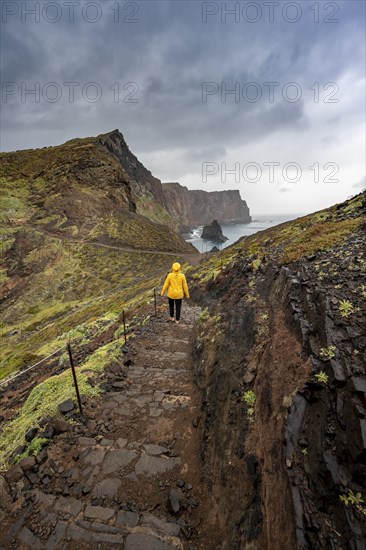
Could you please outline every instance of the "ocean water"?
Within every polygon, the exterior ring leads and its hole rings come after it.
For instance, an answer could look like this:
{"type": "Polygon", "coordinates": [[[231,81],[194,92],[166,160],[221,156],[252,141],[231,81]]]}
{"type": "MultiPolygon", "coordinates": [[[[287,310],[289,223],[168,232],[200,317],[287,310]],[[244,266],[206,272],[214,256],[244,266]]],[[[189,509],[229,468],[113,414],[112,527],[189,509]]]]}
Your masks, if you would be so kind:
{"type": "Polygon", "coordinates": [[[186,239],[186,241],[192,243],[201,253],[209,251],[215,246],[221,250],[237,241],[240,237],[251,235],[266,229],[297,218],[302,216],[305,214],[289,214],[287,215],[252,215],[252,221],[246,224],[238,223],[239,224],[222,225],[222,232],[228,239],[225,243],[221,244],[214,243],[207,240],[201,239],[201,237],[203,226],[199,226],[192,229],[190,235],[186,239]]]}

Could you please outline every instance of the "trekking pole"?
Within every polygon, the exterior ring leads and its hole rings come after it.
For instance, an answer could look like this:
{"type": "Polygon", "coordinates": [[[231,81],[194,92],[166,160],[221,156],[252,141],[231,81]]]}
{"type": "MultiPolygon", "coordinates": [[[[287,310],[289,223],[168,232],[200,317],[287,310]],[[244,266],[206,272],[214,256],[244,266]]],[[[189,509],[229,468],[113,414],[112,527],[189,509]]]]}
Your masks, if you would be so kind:
{"type": "Polygon", "coordinates": [[[81,400],[79,392],[78,384],[72,355],[70,343],[68,343],[67,346],[71,368],[73,376],[74,382],[77,398],[80,414],[82,414],[82,407],[81,400]]]}
{"type": "Polygon", "coordinates": [[[127,339],[126,328],[125,315],[125,311],[124,309],[122,313],[123,321],[123,326],[124,334],[125,346],[127,343],[127,339]]]}
{"type": "Polygon", "coordinates": [[[154,287],[154,311],[156,317],[157,315],[157,310],[156,295],[156,290],[154,287]]]}

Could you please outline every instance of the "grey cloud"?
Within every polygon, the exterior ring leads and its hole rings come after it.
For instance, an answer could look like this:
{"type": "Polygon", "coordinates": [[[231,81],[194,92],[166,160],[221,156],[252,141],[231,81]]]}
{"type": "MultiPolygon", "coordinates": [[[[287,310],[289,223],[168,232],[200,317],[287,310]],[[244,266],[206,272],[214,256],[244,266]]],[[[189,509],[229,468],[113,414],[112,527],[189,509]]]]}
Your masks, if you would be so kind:
{"type": "Polygon", "coordinates": [[[366,189],[366,176],[363,176],[359,182],[355,183],[352,187],[354,188],[363,190],[366,189]]]}
{"type": "Polygon", "coordinates": [[[187,151],[183,154],[183,159],[189,161],[197,161],[201,162],[205,159],[212,159],[221,160],[226,156],[227,152],[225,147],[212,147],[204,149],[191,149],[187,151]]]}
{"type": "MultiPolygon", "coordinates": [[[[362,41],[364,34],[362,23],[364,7],[362,2],[340,2],[339,24],[313,23],[307,2],[302,2],[304,17],[299,23],[289,24],[280,20],[272,24],[261,21],[256,24],[236,23],[221,24],[219,17],[211,18],[207,24],[202,23],[200,2],[170,2],[158,1],[139,2],[138,24],[112,23],[111,2],[104,2],[106,16],[95,25],[76,19],[75,24],[65,21],[55,24],[22,24],[14,20],[2,26],[2,81],[44,83],[55,81],[61,85],[65,94],[60,102],[54,104],[43,101],[22,103],[18,95],[2,103],[2,121],[1,136],[3,150],[7,150],[57,144],[77,136],[95,135],[119,127],[134,153],[143,158],[166,158],[160,173],[172,175],[171,180],[196,174],[202,161],[220,162],[223,157],[232,157],[232,151],[240,151],[241,160],[246,158],[248,148],[262,154],[264,141],[279,151],[293,148],[298,138],[312,145],[314,122],[308,108],[313,97],[308,88],[314,82],[340,81],[344,75],[353,75],[355,82],[364,76],[362,41]],[[280,82],[280,87],[291,81],[297,82],[303,91],[301,101],[294,103],[284,101],[280,92],[271,104],[265,96],[255,104],[242,99],[236,103],[230,95],[225,102],[219,93],[209,97],[205,104],[202,100],[202,82],[226,82],[228,87],[238,82],[242,86],[249,82],[280,82]],[[63,83],[69,81],[80,82],[79,90],[88,82],[98,82],[104,95],[96,104],[88,103],[78,92],[73,103],[68,102],[63,83]],[[126,92],[122,88],[128,81],[138,84],[137,103],[124,103],[126,92]],[[116,81],[120,86],[119,102],[115,103],[111,87],[116,81]]],[[[322,121],[320,129],[324,151],[336,144],[337,135],[343,135],[343,127],[351,136],[356,113],[360,112],[361,105],[350,103],[346,108],[341,101],[339,107],[319,105],[322,121]]],[[[341,90],[347,100],[349,90],[341,90]]]]}

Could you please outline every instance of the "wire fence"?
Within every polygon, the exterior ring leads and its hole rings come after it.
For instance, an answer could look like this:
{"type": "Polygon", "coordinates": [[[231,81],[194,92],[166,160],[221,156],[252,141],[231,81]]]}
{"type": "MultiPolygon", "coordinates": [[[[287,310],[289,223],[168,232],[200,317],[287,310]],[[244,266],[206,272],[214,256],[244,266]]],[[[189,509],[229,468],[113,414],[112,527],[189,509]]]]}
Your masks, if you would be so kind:
{"type": "MultiPolygon", "coordinates": [[[[82,415],[82,407],[77,378],[74,361],[72,353],[70,341],[66,345],[59,348],[47,356],[43,358],[36,363],[30,366],[23,369],[15,375],[11,377],[0,383],[0,389],[4,388],[13,382],[20,377],[37,367],[62,351],[65,352],[66,350],[68,354],[73,377],[76,394],[80,412],[82,415]]],[[[124,343],[127,344],[128,339],[126,325],[126,312],[123,308],[122,313],[122,322],[124,338],[124,343]]],[[[157,297],[156,290],[154,287],[153,295],[154,315],[157,316],[157,297]]]]}
{"type": "Polygon", "coordinates": [[[5,386],[11,383],[16,379],[23,375],[27,372],[33,369],[50,358],[55,355],[62,350],[64,350],[64,347],[60,347],[52,353],[46,357],[41,359],[41,360],[34,364],[22,370],[17,374],[1,383],[0,384],[0,388],[5,386]]]}

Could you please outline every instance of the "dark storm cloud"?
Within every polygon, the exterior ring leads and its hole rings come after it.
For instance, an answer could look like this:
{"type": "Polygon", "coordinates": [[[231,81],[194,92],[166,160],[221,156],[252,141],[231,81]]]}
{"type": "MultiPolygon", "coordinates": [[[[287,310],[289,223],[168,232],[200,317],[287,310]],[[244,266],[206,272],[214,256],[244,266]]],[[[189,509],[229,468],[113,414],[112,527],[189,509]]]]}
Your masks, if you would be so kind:
{"type": "MultiPolygon", "coordinates": [[[[180,162],[179,175],[192,174],[200,161],[220,160],[235,150],[245,151],[247,147],[257,143],[260,151],[262,141],[272,138],[285,149],[293,146],[293,135],[304,136],[320,123],[324,148],[337,143],[339,133],[360,108],[358,101],[337,109],[327,105],[313,114],[315,90],[308,89],[318,81],[323,100],[325,83],[346,80],[349,87],[363,76],[362,22],[363,2],[337,2],[339,23],[325,24],[323,20],[328,13],[320,11],[320,23],[313,22],[314,13],[308,8],[315,2],[298,2],[304,12],[301,20],[292,24],[278,17],[270,24],[264,16],[258,23],[235,22],[229,16],[226,25],[221,22],[220,14],[208,18],[207,23],[202,23],[202,2],[159,1],[138,3],[137,23],[122,22],[128,14],[125,2],[120,2],[120,22],[113,22],[115,2],[102,2],[103,17],[95,24],[83,20],[77,9],[74,23],[65,17],[53,24],[43,20],[36,24],[30,17],[25,24],[15,17],[2,24],[2,81],[19,86],[19,92],[2,99],[2,149],[7,150],[57,144],[76,136],[94,135],[119,127],[135,154],[148,158],[171,152],[171,173],[180,162]],[[46,101],[42,95],[43,86],[55,81],[63,93],[58,102],[46,101]],[[101,97],[94,103],[82,94],[83,86],[95,82],[101,91],[101,97]],[[263,95],[256,103],[245,97],[245,84],[255,82],[263,95]],[[21,98],[21,85],[30,89],[40,82],[41,93],[39,103],[29,96],[21,98]],[[283,90],[289,82],[295,82],[302,93],[295,103],[282,95],[295,92],[293,88],[283,90]],[[203,99],[204,83],[210,83],[217,90],[203,99]],[[76,82],[75,97],[70,102],[68,82],[76,82]],[[276,83],[273,101],[269,100],[268,82],[276,83]],[[240,85],[239,98],[224,92],[240,85]],[[116,85],[119,93],[116,103],[116,85]]],[[[236,3],[226,2],[228,9],[236,3]]]]}

